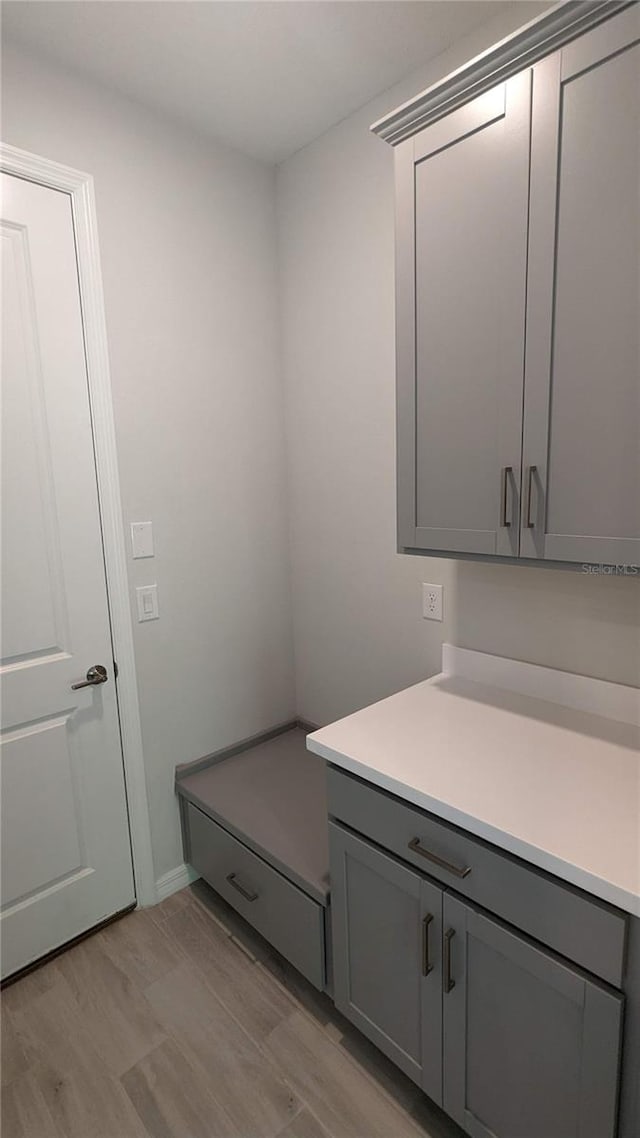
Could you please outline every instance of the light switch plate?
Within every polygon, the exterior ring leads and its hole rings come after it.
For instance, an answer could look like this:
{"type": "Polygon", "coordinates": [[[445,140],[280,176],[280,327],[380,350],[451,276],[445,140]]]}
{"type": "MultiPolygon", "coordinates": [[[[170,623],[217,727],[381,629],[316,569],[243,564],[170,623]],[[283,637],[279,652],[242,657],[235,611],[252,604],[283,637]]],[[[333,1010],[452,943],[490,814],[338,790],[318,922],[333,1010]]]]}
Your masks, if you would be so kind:
{"type": "Polygon", "coordinates": [[[442,622],[443,618],[443,586],[439,584],[431,584],[423,583],[422,587],[423,603],[423,616],[425,619],[442,622]]]}
{"type": "Polygon", "coordinates": [[[131,533],[132,551],[133,559],[149,558],[154,556],[152,524],[149,520],[145,522],[137,522],[131,523],[131,533]]]}
{"type": "Polygon", "coordinates": [[[157,588],[157,584],[137,587],[136,592],[138,619],[139,622],[143,622],[158,619],[159,614],[157,588]]]}

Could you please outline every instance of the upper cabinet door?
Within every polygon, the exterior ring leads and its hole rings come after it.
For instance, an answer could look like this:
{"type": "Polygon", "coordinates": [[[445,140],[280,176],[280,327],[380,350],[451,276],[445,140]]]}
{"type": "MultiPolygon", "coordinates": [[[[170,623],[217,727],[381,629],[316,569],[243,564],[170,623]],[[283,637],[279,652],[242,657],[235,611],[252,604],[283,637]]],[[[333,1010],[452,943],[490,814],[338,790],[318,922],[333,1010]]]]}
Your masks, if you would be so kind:
{"type": "Polygon", "coordinates": [[[519,531],[530,126],[531,74],[529,70],[497,86],[397,146],[398,535],[400,548],[517,556],[519,531]]]}
{"type": "Polygon", "coordinates": [[[529,258],[521,556],[556,560],[634,565],[640,563],[640,8],[636,4],[534,67],[529,258]]]}

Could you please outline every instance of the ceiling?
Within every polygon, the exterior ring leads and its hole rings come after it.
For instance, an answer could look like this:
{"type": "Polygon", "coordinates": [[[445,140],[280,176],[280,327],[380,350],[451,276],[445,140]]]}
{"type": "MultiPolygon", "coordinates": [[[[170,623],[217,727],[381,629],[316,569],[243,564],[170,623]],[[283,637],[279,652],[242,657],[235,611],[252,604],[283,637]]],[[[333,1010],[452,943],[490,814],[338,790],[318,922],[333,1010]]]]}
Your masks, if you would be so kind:
{"type": "Polygon", "coordinates": [[[504,9],[506,0],[7,0],[2,6],[3,38],[63,64],[230,145],[268,162],[280,161],[460,38],[504,9]]]}

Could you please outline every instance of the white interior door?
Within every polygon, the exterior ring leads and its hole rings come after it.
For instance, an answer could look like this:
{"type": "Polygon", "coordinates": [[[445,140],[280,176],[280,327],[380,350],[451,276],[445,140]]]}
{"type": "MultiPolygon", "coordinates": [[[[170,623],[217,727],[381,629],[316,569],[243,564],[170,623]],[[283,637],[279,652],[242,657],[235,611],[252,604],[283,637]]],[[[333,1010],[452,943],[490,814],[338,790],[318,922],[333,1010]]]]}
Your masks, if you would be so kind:
{"type": "Polygon", "coordinates": [[[98,502],[71,203],[70,195],[3,173],[1,226],[3,286],[2,315],[2,724],[1,747],[2,807],[2,973],[5,977],[135,901],[98,502]],[[73,689],[94,664],[106,667],[107,682],[73,689]]]}

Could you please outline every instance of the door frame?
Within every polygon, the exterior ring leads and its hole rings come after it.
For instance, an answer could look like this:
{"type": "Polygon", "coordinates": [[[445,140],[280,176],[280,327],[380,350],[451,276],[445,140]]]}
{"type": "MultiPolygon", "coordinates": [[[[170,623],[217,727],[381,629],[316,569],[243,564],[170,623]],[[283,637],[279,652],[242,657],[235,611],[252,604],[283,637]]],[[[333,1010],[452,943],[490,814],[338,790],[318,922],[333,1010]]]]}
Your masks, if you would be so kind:
{"type": "Polygon", "coordinates": [[[76,249],[89,398],[92,426],[109,615],[114,658],[119,666],[116,690],[136,898],[138,907],[153,905],[158,900],[154,873],[134,649],[116,443],[93,176],[9,145],[0,143],[0,169],[4,172],[68,194],[71,202],[76,249]]]}

